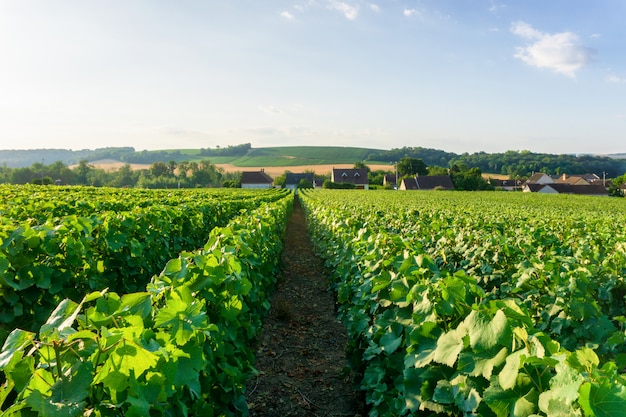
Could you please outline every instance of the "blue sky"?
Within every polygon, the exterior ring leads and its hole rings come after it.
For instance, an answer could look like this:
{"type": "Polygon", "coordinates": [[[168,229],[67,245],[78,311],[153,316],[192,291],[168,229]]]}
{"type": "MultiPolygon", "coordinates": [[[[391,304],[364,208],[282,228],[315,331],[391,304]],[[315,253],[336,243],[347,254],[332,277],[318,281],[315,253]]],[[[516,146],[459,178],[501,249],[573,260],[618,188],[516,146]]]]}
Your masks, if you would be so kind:
{"type": "Polygon", "coordinates": [[[64,148],[83,149],[110,146],[134,146],[137,150],[211,147],[250,143],[253,147],[304,145],[358,146],[385,149],[406,146],[420,146],[456,152],[523,150],[554,153],[624,153],[626,144],[626,2],[611,0],[529,0],[519,1],[473,0],[222,0],[134,0],[130,1],[78,0],[4,0],[0,2],[0,149],[64,148]]]}

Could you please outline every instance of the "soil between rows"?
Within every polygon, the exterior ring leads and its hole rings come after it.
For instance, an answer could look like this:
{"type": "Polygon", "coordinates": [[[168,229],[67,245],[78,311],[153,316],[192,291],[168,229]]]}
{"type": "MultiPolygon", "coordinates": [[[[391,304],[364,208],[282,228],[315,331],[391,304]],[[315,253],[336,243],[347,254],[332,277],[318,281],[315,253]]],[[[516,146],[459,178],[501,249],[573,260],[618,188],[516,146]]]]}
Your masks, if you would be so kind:
{"type": "Polygon", "coordinates": [[[293,214],[288,223],[278,284],[271,300],[272,307],[264,322],[262,333],[258,341],[256,367],[260,374],[248,382],[246,395],[251,417],[284,417],[288,416],[319,417],[360,416],[362,412],[362,403],[345,369],[348,365],[345,355],[347,336],[345,326],[336,318],[334,293],[327,291],[328,281],[324,275],[323,261],[315,255],[307,232],[305,219],[302,208],[296,198],[293,214]]]}

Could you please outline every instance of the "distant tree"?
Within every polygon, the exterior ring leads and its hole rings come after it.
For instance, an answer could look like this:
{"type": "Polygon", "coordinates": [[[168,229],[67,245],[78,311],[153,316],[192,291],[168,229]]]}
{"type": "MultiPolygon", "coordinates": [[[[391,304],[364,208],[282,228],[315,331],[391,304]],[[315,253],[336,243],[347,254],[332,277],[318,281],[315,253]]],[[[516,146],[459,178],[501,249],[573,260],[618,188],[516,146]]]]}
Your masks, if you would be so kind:
{"type": "Polygon", "coordinates": [[[277,176],[274,180],[274,185],[278,187],[285,188],[287,174],[291,173],[291,171],[287,170],[286,169],[283,173],[283,174],[277,176]]]}
{"type": "Polygon", "coordinates": [[[168,175],[170,172],[170,168],[166,163],[162,162],[153,162],[150,168],[150,171],[151,175],[155,177],[164,176],[168,175]]]}
{"type": "Polygon", "coordinates": [[[370,185],[383,185],[385,175],[390,173],[390,171],[378,170],[374,171],[372,171],[368,172],[368,180],[370,185]]]}
{"type": "Polygon", "coordinates": [[[429,166],[428,169],[428,174],[429,176],[442,175],[448,175],[449,173],[449,169],[444,167],[438,166],[429,166]]]}
{"type": "Polygon", "coordinates": [[[298,186],[299,189],[312,189],[313,187],[312,181],[309,180],[305,178],[302,178],[299,183],[298,186]]]}
{"type": "Polygon", "coordinates": [[[114,173],[114,177],[111,185],[118,187],[131,187],[136,185],[139,173],[134,173],[129,163],[125,163],[119,170],[114,173]]]}
{"type": "Polygon", "coordinates": [[[481,190],[493,190],[494,188],[489,182],[482,177],[482,173],[480,169],[475,167],[473,168],[469,168],[464,165],[453,165],[450,171],[450,175],[455,187],[455,189],[460,190],[474,191],[481,190]]]}
{"type": "Polygon", "coordinates": [[[370,168],[362,161],[358,162],[355,162],[353,168],[356,169],[366,169],[368,173],[370,172],[370,168]]]}
{"type": "Polygon", "coordinates": [[[76,174],[76,182],[81,185],[88,185],[88,173],[94,168],[87,162],[89,161],[82,159],[84,160],[80,160],[78,166],[74,170],[76,174]]]}
{"type": "Polygon", "coordinates": [[[401,159],[398,163],[398,172],[400,176],[428,175],[428,168],[422,159],[406,157],[401,159]]]}

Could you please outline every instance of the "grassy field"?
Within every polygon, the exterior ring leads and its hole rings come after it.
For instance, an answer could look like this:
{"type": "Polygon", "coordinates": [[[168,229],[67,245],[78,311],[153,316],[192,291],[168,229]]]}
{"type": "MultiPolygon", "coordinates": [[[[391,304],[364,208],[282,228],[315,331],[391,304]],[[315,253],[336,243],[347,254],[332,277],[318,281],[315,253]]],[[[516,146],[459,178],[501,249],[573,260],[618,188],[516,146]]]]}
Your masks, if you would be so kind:
{"type": "Polygon", "coordinates": [[[209,159],[212,163],[219,164],[230,164],[234,166],[244,168],[264,166],[265,167],[276,167],[280,166],[291,167],[310,165],[347,164],[353,164],[356,162],[365,160],[371,153],[378,152],[380,150],[370,148],[336,147],[296,146],[289,147],[272,147],[251,149],[248,153],[242,156],[201,156],[197,153],[184,152],[194,159],[209,159]]]}

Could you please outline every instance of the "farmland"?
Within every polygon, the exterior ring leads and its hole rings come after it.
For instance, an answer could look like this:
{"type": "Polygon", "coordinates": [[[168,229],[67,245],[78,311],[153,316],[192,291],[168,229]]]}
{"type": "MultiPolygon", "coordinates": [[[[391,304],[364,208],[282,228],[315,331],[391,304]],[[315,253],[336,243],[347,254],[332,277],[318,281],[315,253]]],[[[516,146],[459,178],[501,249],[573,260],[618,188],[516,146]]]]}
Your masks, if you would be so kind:
{"type": "Polygon", "coordinates": [[[621,226],[626,220],[626,207],[622,201],[570,197],[547,198],[517,194],[502,194],[351,192],[328,190],[303,195],[313,240],[326,263],[338,298],[340,315],[347,326],[351,341],[350,352],[354,368],[359,370],[371,416],[404,415],[422,412],[445,415],[518,416],[543,415],[615,416],[621,413],[626,403],[625,353],[626,233],[621,226]]]}
{"type": "MultiPolygon", "coordinates": [[[[614,416],[626,408],[626,228],[626,205],[623,199],[507,193],[423,192],[317,190],[300,193],[311,239],[325,267],[348,337],[348,359],[370,416],[437,415],[464,416],[614,416]]],[[[0,323],[4,344],[0,357],[0,406],[5,415],[79,416],[84,415],[248,415],[245,385],[254,374],[255,343],[268,312],[294,196],[285,190],[152,190],[75,187],[4,186],[0,188],[0,323]]],[[[281,356],[312,354],[322,342],[310,312],[299,298],[292,314],[307,311],[307,326],[273,324],[278,333],[303,328],[279,354],[268,342],[262,342],[271,370],[281,356]],[[316,341],[304,340],[304,327],[316,341]]],[[[324,398],[294,394],[302,403],[324,405],[324,398]]],[[[256,411],[268,406],[266,397],[257,395],[256,411]]],[[[286,264],[302,269],[310,263],[294,259],[286,264]]],[[[307,276],[307,270],[298,269],[294,276],[307,276]]],[[[317,382],[329,392],[332,386],[317,382]]],[[[311,373],[318,378],[325,370],[311,373]]]]}
{"type": "Polygon", "coordinates": [[[251,344],[261,325],[261,319],[269,308],[268,298],[275,281],[275,270],[282,247],[282,237],[293,200],[287,192],[275,190],[257,192],[192,190],[181,192],[73,188],[3,187],[0,265],[1,273],[3,348],[0,358],[3,384],[0,388],[0,404],[5,415],[75,416],[88,414],[101,415],[238,415],[247,408],[243,392],[245,381],[252,372],[254,353],[251,344]]]}

